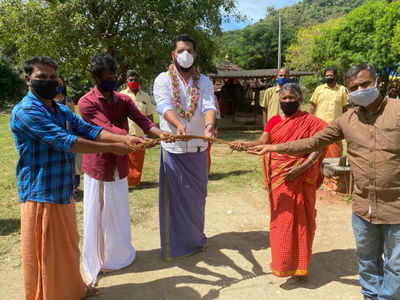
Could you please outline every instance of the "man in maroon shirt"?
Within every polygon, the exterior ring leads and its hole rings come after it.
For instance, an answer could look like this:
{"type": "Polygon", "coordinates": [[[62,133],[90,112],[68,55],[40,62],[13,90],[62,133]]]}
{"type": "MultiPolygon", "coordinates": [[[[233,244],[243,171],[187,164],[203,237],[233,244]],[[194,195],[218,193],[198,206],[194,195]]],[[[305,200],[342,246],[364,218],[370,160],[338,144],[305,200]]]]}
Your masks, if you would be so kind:
{"type": "MultiPolygon", "coordinates": [[[[135,258],[135,250],[131,243],[130,219],[128,197],[128,156],[117,156],[111,153],[83,155],[82,171],[84,172],[84,229],[83,252],[83,265],[90,284],[95,285],[99,273],[123,268],[131,264],[135,258]]],[[[93,78],[97,85],[81,98],[78,105],[81,116],[87,122],[100,126],[113,133],[121,135],[127,135],[129,130],[128,123],[128,118],[138,124],[144,132],[163,137],[171,135],[158,129],[150,119],[141,113],[129,96],[116,92],[117,82],[117,64],[110,54],[101,54],[96,56],[91,60],[90,69],[93,78]]]]}

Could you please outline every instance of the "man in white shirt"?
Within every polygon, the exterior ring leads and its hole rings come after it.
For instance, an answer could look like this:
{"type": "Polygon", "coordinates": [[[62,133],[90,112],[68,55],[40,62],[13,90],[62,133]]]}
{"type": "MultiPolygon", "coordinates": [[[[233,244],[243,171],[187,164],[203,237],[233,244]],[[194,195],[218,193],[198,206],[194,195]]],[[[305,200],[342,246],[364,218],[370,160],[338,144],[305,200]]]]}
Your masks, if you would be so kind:
{"type": "MultiPolygon", "coordinates": [[[[206,242],[206,238],[204,234],[205,206],[205,199],[207,195],[208,172],[207,143],[201,140],[195,139],[187,142],[183,141],[161,145],[159,199],[161,248],[163,258],[168,261],[178,257],[192,254],[204,249],[206,242]]],[[[189,35],[180,35],[173,40],[172,63],[167,71],[159,74],[154,83],[154,96],[157,105],[156,109],[160,116],[160,128],[177,135],[199,135],[209,137],[215,137],[215,126],[216,110],[213,86],[209,78],[200,74],[195,66],[195,60],[197,56],[195,42],[189,35]]]]}

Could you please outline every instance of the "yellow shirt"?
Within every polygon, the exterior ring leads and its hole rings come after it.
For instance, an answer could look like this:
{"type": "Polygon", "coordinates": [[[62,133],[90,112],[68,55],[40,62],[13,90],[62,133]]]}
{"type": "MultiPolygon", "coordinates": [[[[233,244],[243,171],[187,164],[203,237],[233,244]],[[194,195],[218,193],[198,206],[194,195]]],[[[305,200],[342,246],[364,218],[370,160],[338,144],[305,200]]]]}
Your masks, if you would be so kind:
{"type": "Polygon", "coordinates": [[[311,102],[315,104],[316,107],[314,115],[328,123],[336,119],[343,114],[343,109],[348,103],[348,96],[344,86],[337,84],[334,88],[330,88],[326,83],[317,87],[313,94],[311,98],[311,102]]]}
{"type": "MultiPolygon", "coordinates": [[[[127,95],[128,95],[138,108],[144,115],[149,116],[153,115],[155,108],[151,102],[151,100],[150,96],[146,93],[140,90],[138,92],[136,95],[128,88],[120,92],[127,95]]],[[[139,136],[143,136],[144,134],[143,130],[134,122],[132,120],[128,119],[129,125],[129,133],[132,134],[139,136]]]]}
{"type": "Polygon", "coordinates": [[[264,90],[260,90],[258,97],[258,102],[261,107],[261,105],[262,101],[266,91],[266,89],[262,89],[264,90]]]}
{"type": "Polygon", "coordinates": [[[260,93],[260,98],[259,105],[265,109],[267,109],[267,121],[276,115],[281,115],[283,114],[280,107],[279,94],[280,88],[278,85],[267,89],[264,93],[260,93]]]}

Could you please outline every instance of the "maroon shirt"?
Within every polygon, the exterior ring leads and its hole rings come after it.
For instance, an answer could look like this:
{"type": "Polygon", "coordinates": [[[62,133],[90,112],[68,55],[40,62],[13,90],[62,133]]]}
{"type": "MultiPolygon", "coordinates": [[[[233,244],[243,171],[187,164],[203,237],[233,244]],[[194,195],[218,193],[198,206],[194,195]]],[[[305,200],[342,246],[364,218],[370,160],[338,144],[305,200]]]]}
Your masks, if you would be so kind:
{"type": "MultiPolygon", "coordinates": [[[[118,135],[127,135],[129,130],[128,123],[128,117],[140,126],[144,132],[148,132],[155,125],[151,120],[141,113],[129,96],[116,92],[114,92],[112,101],[107,101],[96,86],[79,100],[78,106],[81,117],[86,121],[92,124],[103,127],[106,130],[118,135]]],[[[127,155],[123,156],[118,156],[111,153],[96,153],[92,154],[83,154],[82,171],[95,179],[103,181],[114,181],[115,168],[118,168],[119,177],[124,179],[128,174],[128,159],[127,155]]]]}

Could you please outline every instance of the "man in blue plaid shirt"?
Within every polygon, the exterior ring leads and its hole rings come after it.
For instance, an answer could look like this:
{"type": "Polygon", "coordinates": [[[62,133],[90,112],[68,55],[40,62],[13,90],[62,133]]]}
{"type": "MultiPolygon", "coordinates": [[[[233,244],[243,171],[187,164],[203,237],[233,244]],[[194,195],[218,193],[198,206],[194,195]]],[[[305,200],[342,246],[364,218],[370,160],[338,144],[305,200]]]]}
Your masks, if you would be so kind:
{"type": "Polygon", "coordinates": [[[20,158],[17,165],[18,188],[21,205],[21,244],[22,265],[24,278],[25,296],[27,300],[36,299],[36,296],[41,294],[43,299],[77,300],[97,292],[93,289],[88,289],[81,276],[80,269],[79,237],[76,225],[74,204],[71,198],[73,187],[73,152],[86,153],[109,152],[119,155],[125,155],[131,151],[130,147],[143,140],[134,136],[112,134],[101,127],[91,125],[72,113],[67,106],[56,103],[53,99],[57,92],[57,64],[53,59],[43,56],[36,56],[26,61],[24,67],[25,79],[30,92],[14,107],[11,115],[10,126],[20,158]]]}

